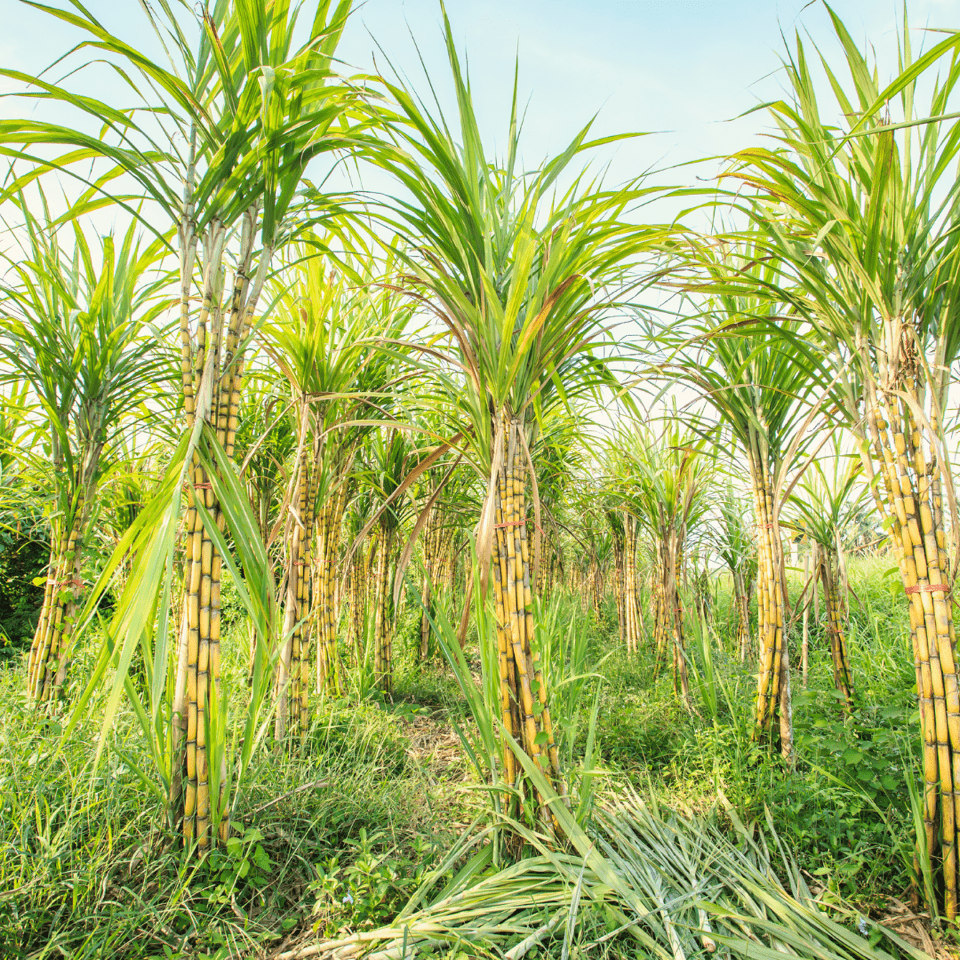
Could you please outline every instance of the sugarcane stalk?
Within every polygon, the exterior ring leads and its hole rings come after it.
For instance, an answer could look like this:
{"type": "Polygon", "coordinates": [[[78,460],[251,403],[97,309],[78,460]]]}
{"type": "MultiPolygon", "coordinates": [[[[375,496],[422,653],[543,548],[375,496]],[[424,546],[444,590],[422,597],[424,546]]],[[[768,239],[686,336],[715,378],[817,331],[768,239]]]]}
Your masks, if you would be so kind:
{"type": "MultiPolygon", "coordinates": [[[[811,598],[807,597],[804,603],[802,618],[801,672],[802,676],[802,685],[805,690],[808,685],[809,663],[809,617],[811,598]]],[[[804,557],[803,577],[804,583],[809,583],[811,592],[815,592],[816,586],[812,580],[810,574],[811,558],[808,552],[804,557]]]]}
{"type": "Polygon", "coordinates": [[[839,591],[837,561],[832,552],[821,545],[817,558],[818,573],[822,585],[827,616],[827,631],[830,644],[836,690],[843,695],[845,708],[848,713],[852,711],[854,706],[854,686],[847,648],[845,631],[843,625],[843,609],[839,591]]]}
{"type": "Polygon", "coordinates": [[[423,606],[420,623],[420,660],[426,661],[430,653],[430,639],[432,634],[431,617],[434,611],[434,597],[436,588],[443,584],[445,535],[441,523],[441,516],[434,505],[430,510],[422,539],[424,567],[421,589],[421,599],[423,606]]]}
{"type": "MultiPolygon", "coordinates": [[[[219,773],[220,797],[210,797],[208,726],[214,730],[221,719],[211,711],[212,702],[220,703],[220,582],[222,559],[196,507],[198,495],[212,521],[222,532],[225,522],[208,477],[196,457],[193,462],[186,523],[185,606],[172,713],[170,805],[172,819],[180,824],[185,843],[206,850],[212,843],[215,818],[221,840],[227,837],[230,827],[226,790],[226,755],[221,756],[219,773]]],[[[260,253],[255,282],[248,284],[245,277],[252,256],[258,208],[252,205],[244,221],[238,260],[241,276],[234,278],[224,343],[223,262],[229,229],[215,217],[211,219],[200,241],[203,256],[202,297],[193,338],[190,333],[189,300],[198,241],[191,222],[192,186],[185,184],[184,210],[180,220],[180,298],[181,365],[187,427],[200,418],[212,427],[229,457],[233,447],[242,382],[241,361],[235,354],[250,327],[273,251],[266,246],[260,253]]]]}
{"type": "Polygon", "coordinates": [[[784,567],[781,542],[776,534],[772,479],[762,449],[757,449],[751,459],[751,470],[757,526],[758,548],[758,564],[757,579],[759,652],[758,689],[755,736],[759,741],[772,741],[775,726],[779,727],[779,748],[788,765],[793,763],[793,742],[789,660],[784,629],[784,567]]]}
{"type": "MultiPolygon", "coordinates": [[[[501,714],[506,732],[517,741],[547,779],[561,791],[559,758],[553,730],[545,681],[533,640],[535,630],[525,498],[525,471],[521,458],[522,441],[520,421],[503,417],[501,424],[505,439],[505,455],[495,483],[495,538],[496,554],[493,559],[495,601],[498,629],[498,660],[500,671],[501,714]]],[[[556,829],[556,820],[544,797],[521,774],[509,744],[505,740],[502,751],[505,780],[519,785],[522,794],[531,796],[536,802],[542,824],[552,831],[556,829]]],[[[512,793],[511,808],[517,796],[512,793]]]]}
{"type": "MultiPolygon", "coordinates": [[[[507,617],[504,605],[507,578],[504,509],[498,510],[496,531],[497,549],[493,562],[495,612],[497,624],[497,634],[499,677],[499,694],[501,721],[505,732],[514,739],[518,736],[515,712],[516,697],[513,688],[515,673],[513,669],[513,651],[507,634],[507,617]]],[[[508,742],[504,741],[502,750],[503,780],[512,786],[516,784],[518,775],[517,760],[508,742]]],[[[500,504],[505,504],[505,495],[500,498],[500,504]]]]}
{"type": "Polygon", "coordinates": [[[287,524],[288,561],[286,581],[286,599],[283,618],[283,638],[275,682],[275,688],[278,705],[275,720],[275,735],[278,740],[289,734],[305,735],[309,725],[309,649],[311,629],[311,604],[313,589],[313,570],[311,547],[314,535],[317,470],[306,444],[302,443],[296,478],[295,510],[291,509],[287,524]]]}
{"type": "Polygon", "coordinates": [[[320,530],[318,554],[319,561],[317,602],[319,606],[318,619],[320,630],[317,651],[317,681],[318,691],[331,696],[340,696],[343,691],[342,667],[338,649],[338,629],[340,618],[340,597],[337,591],[338,580],[337,573],[339,549],[349,489],[346,475],[342,474],[332,494],[324,505],[320,530]]]}
{"type": "Polygon", "coordinates": [[[672,643],[674,680],[675,689],[688,712],[693,710],[684,646],[683,606],[678,586],[679,572],[683,563],[681,542],[682,538],[674,527],[669,532],[665,550],[667,563],[665,577],[665,605],[671,620],[669,631],[672,643]]]}
{"type": "Polygon", "coordinates": [[[625,514],[623,523],[624,533],[624,565],[625,571],[623,593],[626,645],[628,653],[636,653],[639,648],[639,614],[637,602],[637,576],[636,563],[637,541],[637,522],[631,514],[625,514]]]}
{"type": "Polygon", "coordinates": [[[733,580],[735,603],[737,614],[737,633],[736,646],[739,653],[740,662],[745,662],[750,654],[750,643],[751,637],[749,617],[749,594],[743,573],[740,568],[735,568],[733,576],[733,580]]]}
{"type": "Polygon", "coordinates": [[[614,582],[620,644],[626,644],[625,589],[624,545],[623,540],[622,525],[614,521],[616,515],[612,512],[607,515],[610,519],[614,557],[615,561],[615,571],[614,582]]]}
{"type": "Polygon", "coordinates": [[[378,540],[377,569],[374,585],[375,589],[375,671],[376,683],[387,696],[391,696],[393,687],[392,650],[392,637],[394,628],[392,604],[391,573],[394,535],[392,529],[382,526],[378,540]]]}
{"type": "Polygon", "coordinates": [[[899,563],[902,581],[908,598],[923,746],[923,842],[918,844],[917,857],[926,856],[937,884],[942,888],[942,913],[950,920],[956,919],[958,898],[957,829],[960,775],[960,704],[955,659],[955,635],[950,591],[953,580],[948,557],[939,479],[941,467],[937,439],[941,434],[936,403],[932,397],[929,404],[913,358],[915,332],[900,318],[885,320],[876,381],[865,377],[865,431],[862,435],[861,455],[868,470],[876,464],[880,482],[871,486],[881,514],[886,518],[899,563]],[[913,410],[929,409],[926,424],[918,423],[913,410]]]}
{"type": "Polygon", "coordinates": [[[84,510],[81,502],[74,510],[74,519],[65,542],[58,543],[55,536],[51,548],[51,559],[45,585],[43,606],[31,646],[28,663],[28,695],[38,703],[47,703],[55,699],[61,689],[65,677],[77,603],[81,584],[80,580],[82,559],[81,538],[84,510]]]}

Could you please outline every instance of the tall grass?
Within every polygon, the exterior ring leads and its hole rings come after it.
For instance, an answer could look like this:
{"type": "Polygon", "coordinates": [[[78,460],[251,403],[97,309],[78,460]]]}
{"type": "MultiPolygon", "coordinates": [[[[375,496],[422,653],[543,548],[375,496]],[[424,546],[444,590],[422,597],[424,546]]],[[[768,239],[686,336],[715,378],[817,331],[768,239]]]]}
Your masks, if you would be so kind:
{"type": "Polygon", "coordinates": [[[437,849],[450,843],[443,809],[430,794],[430,782],[409,757],[399,721],[374,705],[328,705],[315,720],[302,751],[260,753],[238,799],[234,834],[223,848],[202,861],[188,860],[165,822],[161,798],[146,788],[136,770],[147,762],[134,718],[123,712],[98,764],[93,763],[99,729],[95,718],[61,745],[56,724],[39,717],[21,701],[23,677],[18,667],[0,673],[0,922],[0,956],[13,958],[202,957],[253,956],[300,926],[353,924],[365,918],[383,921],[408,898],[410,880],[422,874],[437,849]],[[349,902],[331,901],[330,890],[353,891],[349,902]]]}

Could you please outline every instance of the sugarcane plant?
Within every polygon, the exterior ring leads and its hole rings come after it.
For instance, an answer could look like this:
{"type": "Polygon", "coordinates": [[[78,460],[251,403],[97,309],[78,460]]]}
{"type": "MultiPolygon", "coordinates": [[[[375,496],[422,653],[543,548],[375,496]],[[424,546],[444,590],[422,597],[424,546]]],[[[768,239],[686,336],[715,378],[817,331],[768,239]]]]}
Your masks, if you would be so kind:
{"type": "MultiPolygon", "coordinates": [[[[452,534],[441,511],[442,505],[435,504],[429,508],[429,512],[421,539],[423,568],[420,591],[423,607],[420,620],[420,635],[419,654],[421,662],[425,662],[431,654],[432,621],[434,610],[439,598],[438,594],[446,585],[449,575],[448,571],[452,564],[452,534]]],[[[429,490],[428,496],[432,497],[435,490],[429,490]]]]}
{"type": "MultiPolygon", "coordinates": [[[[163,442],[138,443],[135,432],[129,429],[110,450],[111,455],[103,470],[98,493],[100,508],[96,526],[101,544],[111,551],[119,545],[151,498],[163,472],[163,461],[169,450],[163,442]]],[[[133,567],[134,555],[128,552],[121,564],[116,577],[115,587],[121,590],[133,567]]],[[[142,415],[143,406],[137,412],[142,415]]]]}
{"type": "Polygon", "coordinates": [[[63,688],[76,639],[76,609],[82,593],[82,569],[98,506],[98,490],[110,446],[117,443],[129,416],[167,374],[160,346],[161,329],[158,322],[167,305],[159,293],[167,278],[156,269],[160,244],[142,244],[134,222],[119,241],[110,234],[91,244],[78,220],[56,225],[41,194],[42,219],[30,213],[30,203],[21,195],[17,206],[22,217],[20,250],[5,254],[8,269],[1,289],[6,299],[0,320],[0,382],[26,384],[36,400],[51,493],[48,514],[51,553],[46,573],[43,604],[30,651],[27,682],[29,696],[39,704],[57,699],[63,688]]]}
{"type": "Polygon", "coordinates": [[[423,458],[423,451],[412,433],[397,426],[383,426],[368,436],[361,455],[365,463],[361,481],[371,485],[377,526],[376,569],[372,580],[374,616],[374,668],[376,685],[387,698],[393,695],[394,664],[393,643],[399,610],[404,565],[401,561],[404,528],[416,512],[416,501],[404,491],[404,483],[423,458]]]}
{"type": "Polygon", "coordinates": [[[612,538],[608,531],[602,528],[597,524],[592,524],[590,528],[594,535],[590,540],[590,549],[587,588],[590,594],[594,614],[599,619],[601,615],[605,586],[608,581],[610,562],[612,551],[612,538]]]}
{"type": "Polygon", "coordinates": [[[726,483],[715,487],[715,522],[710,528],[714,550],[730,572],[732,589],[730,597],[735,608],[736,626],[734,645],[741,662],[746,662],[751,654],[750,602],[755,588],[758,568],[757,553],[757,543],[753,524],[749,521],[750,505],[744,494],[734,487],[731,478],[726,483]]]}
{"type": "Polygon", "coordinates": [[[248,371],[247,385],[241,400],[234,452],[250,503],[256,516],[263,544],[270,550],[274,548],[280,532],[280,508],[290,477],[290,463],[294,456],[297,444],[295,419],[290,415],[287,380],[274,364],[255,359],[248,371]]]}
{"type": "Polygon", "coordinates": [[[376,561],[377,543],[375,530],[364,537],[363,533],[372,515],[374,507],[373,490],[368,486],[362,485],[349,500],[344,522],[345,541],[352,545],[350,558],[346,561],[346,599],[349,610],[346,632],[347,646],[358,668],[362,668],[366,657],[367,625],[369,617],[369,586],[372,577],[373,565],[376,561]]]}
{"type": "MultiPolygon", "coordinates": [[[[2,526],[10,530],[8,511],[31,507],[34,491],[31,476],[39,478],[43,473],[40,460],[34,453],[41,443],[41,435],[36,421],[37,401],[32,397],[28,382],[22,381],[18,383],[4,383],[0,389],[0,512],[3,516],[2,526]]],[[[22,531],[17,523],[13,528],[16,535],[20,536],[22,531]]]]}
{"type": "Polygon", "coordinates": [[[635,590],[628,593],[626,583],[626,573],[627,569],[625,553],[626,543],[626,533],[623,513],[619,496],[608,496],[604,503],[604,515],[611,539],[611,550],[614,561],[613,578],[620,643],[634,650],[633,636],[628,625],[637,621],[639,615],[627,610],[627,597],[631,596],[631,603],[635,604],[635,590]]]}
{"type": "Polygon", "coordinates": [[[802,536],[810,548],[811,581],[820,581],[826,617],[826,631],[829,640],[835,687],[849,713],[855,704],[854,680],[847,646],[846,622],[848,613],[849,597],[846,569],[846,554],[851,534],[859,530],[863,508],[872,495],[862,480],[862,467],[856,454],[843,455],[836,444],[830,456],[819,459],[810,465],[791,494],[787,504],[786,526],[802,536]]]}
{"type": "Polygon", "coordinates": [[[546,411],[532,454],[537,466],[536,484],[541,516],[541,554],[538,568],[533,571],[536,593],[541,602],[549,601],[558,577],[563,575],[563,523],[567,510],[566,492],[583,465],[584,449],[581,439],[584,435],[586,422],[583,412],[560,406],[546,411]]]}
{"type": "MultiPolygon", "coordinates": [[[[68,9],[29,3],[85,34],[73,55],[92,49],[137,106],[121,108],[36,77],[3,70],[4,77],[28,86],[27,92],[79,116],[75,126],[15,119],[3,120],[2,133],[7,152],[34,166],[17,185],[53,170],[76,179],[85,188],[80,201],[88,210],[119,201],[165,239],[172,235],[178,266],[180,386],[187,441],[177,447],[188,489],[184,609],[169,716],[175,733],[166,746],[173,760],[158,764],[168,789],[170,817],[180,828],[185,844],[203,850],[229,833],[228,767],[220,721],[224,699],[220,678],[220,587],[226,514],[246,514],[246,504],[232,504],[226,512],[216,493],[228,487],[241,496],[228,463],[234,452],[244,374],[244,357],[274,253],[289,238],[294,218],[300,225],[316,215],[301,210],[295,219],[297,193],[309,162],[348,147],[359,129],[372,120],[356,89],[333,74],[333,59],[350,7],[350,0],[316,2],[300,47],[294,43],[304,5],[254,0],[222,0],[195,13],[188,4],[164,1],[141,8],[170,65],[154,62],[110,31],[77,2],[68,9]],[[86,134],[82,127],[91,117],[103,131],[99,137],[86,134]],[[109,191],[115,181],[131,192],[109,191]],[[56,146],[67,152],[49,156],[56,146]]],[[[121,603],[115,624],[130,620],[118,649],[123,663],[144,634],[138,627],[151,609],[142,596],[129,597],[145,611],[133,614],[121,603]]],[[[167,509],[180,513],[181,503],[168,495],[167,509]]],[[[167,521],[157,524],[158,537],[171,528],[167,521]]],[[[150,589],[165,592],[164,581],[156,580],[150,589]]],[[[254,547],[246,558],[266,557],[254,547]]]]}
{"type": "MultiPolygon", "coordinates": [[[[43,508],[47,468],[42,455],[42,436],[36,416],[37,404],[26,382],[0,386],[0,542],[5,546],[4,553],[30,551],[39,563],[49,555],[49,544],[46,540],[46,519],[43,508]]],[[[42,599],[35,590],[25,592],[13,616],[0,618],[0,649],[8,649],[14,644],[27,644],[31,641],[42,599]]]]}
{"type": "Polygon", "coordinates": [[[690,694],[681,585],[685,558],[691,546],[695,528],[706,516],[712,467],[704,450],[709,438],[673,419],[659,430],[639,422],[626,426],[612,442],[617,470],[615,481],[626,508],[626,516],[631,525],[640,527],[651,544],[654,561],[654,638],[658,660],[669,652],[676,692],[688,709],[693,709],[690,694]]]}
{"type": "Polygon", "coordinates": [[[581,604],[584,612],[592,608],[594,616],[599,620],[602,614],[602,602],[605,584],[610,581],[609,568],[613,550],[613,541],[603,510],[603,487],[599,479],[602,469],[596,461],[591,461],[584,455],[581,471],[571,479],[571,485],[566,494],[570,507],[570,525],[568,531],[575,544],[576,564],[579,580],[577,587],[581,594],[581,604]]]}
{"type": "Polygon", "coordinates": [[[409,318],[409,308],[393,293],[363,276],[363,266],[337,267],[327,258],[302,246],[294,249],[270,320],[264,325],[261,339],[266,352],[288,381],[296,446],[285,513],[286,595],[281,654],[278,663],[276,733],[282,737],[289,726],[303,736],[309,725],[309,690],[313,685],[320,692],[338,695],[343,689],[337,638],[339,615],[338,563],[344,514],[350,494],[351,471],[362,424],[384,413],[377,394],[385,387],[387,360],[377,348],[382,339],[397,339],[409,318]],[[311,645],[316,624],[316,678],[312,684],[311,645]]]}
{"type": "Polygon", "coordinates": [[[422,571],[420,597],[423,608],[421,613],[419,654],[422,662],[428,659],[436,648],[433,643],[435,614],[438,608],[452,599],[457,555],[463,544],[463,533],[468,523],[468,517],[477,515],[476,474],[462,467],[455,468],[451,476],[447,477],[453,461],[440,460],[424,477],[423,489],[419,493],[424,526],[420,539],[422,550],[422,571]]]}
{"type": "Polygon", "coordinates": [[[531,450],[545,409],[582,390],[602,372],[590,349],[602,330],[600,310],[617,297],[626,261],[637,259],[665,234],[662,229],[630,226],[621,221],[624,210],[645,195],[641,188],[608,191],[571,170],[572,161],[591,145],[585,127],[564,152],[528,174],[518,165],[519,121],[515,94],[503,159],[494,163],[483,143],[466,79],[446,20],[445,35],[457,107],[457,125],[429,109],[399,82],[386,81],[387,92],[397,106],[388,126],[397,148],[380,159],[401,185],[403,199],[391,204],[393,225],[407,240],[405,290],[421,301],[448,333],[447,344],[437,342],[423,357],[436,360],[438,391],[456,412],[462,446],[487,488],[476,533],[481,590],[492,582],[497,624],[495,634],[482,640],[498,646],[502,756],[501,779],[513,790],[511,804],[527,804],[531,814],[552,829],[554,820],[546,800],[525,772],[514,751],[522,751],[534,768],[559,787],[561,780],[547,690],[538,661],[531,571],[539,551],[539,508],[531,450]],[[563,192],[557,184],[561,174],[574,184],[563,192]]]}
{"type": "Polygon", "coordinates": [[[725,241],[695,244],[695,276],[685,285],[707,299],[673,358],[661,368],[698,391],[728,430],[747,464],[753,496],[757,549],[758,648],[759,652],[755,738],[773,747],[778,746],[787,765],[794,763],[790,665],[787,633],[785,561],[779,517],[788,476],[813,419],[830,388],[819,353],[804,340],[805,322],[792,315],[790,305],[757,292],[757,288],[775,285],[780,276],[777,262],[757,256],[757,238],[750,234],[734,245],[725,241]],[[741,279],[739,286],[727,282],[731,273],[741,279]]]}
{"type": "MultiPolygon", "coordinates": [[[[628,457],[623,453],[623,445],[628,442],[629,430],[622,427],[609,445],[605,476],[607,491],[606,512],[607,522],[612,534],[616,556],[616,588],[621,640],[630,654],[638,651],[642,629],[642,615],[639,608],[638,543],[640,521],[630,502],[631,468],[628,457]]],[[[660,623],[659,594],[655,589],[652,595],[655,625],[660,623]]]]}
{"type": "Polygon", "coordinates": [[[833,11],[830,18],[842,50],[846,79],[821,53],[818,58],[833,98],[827,111],[803,43],[798,39],[784,62],[789,96],[769,107],[778,129],[776,149],[755,148],[735,156],[729,173],[737,180],[741,208],[756,224],[762,256],[777,257],[788,277],[770,295],[790,299],[794,310],[805,316],[837,367],[836,409],[852,431],[868,483],[897,552],[910,615],[923,743],[923,830],[917,845],[928,907],[952,920],[957,916],[960,887],[956,831],[960,813],[960,687],[957,680],[952,591],[957,559],[948,555],[947,514],[957,509],[943,424],[949,386],[960,346],[960,185],[956,173],[960,136],[952,105],[960,75],[960,35],[953,33],[915,57],[905,18],[894,80],[883,86],[879,78],[888,72],[863,54],[833,11]]]}

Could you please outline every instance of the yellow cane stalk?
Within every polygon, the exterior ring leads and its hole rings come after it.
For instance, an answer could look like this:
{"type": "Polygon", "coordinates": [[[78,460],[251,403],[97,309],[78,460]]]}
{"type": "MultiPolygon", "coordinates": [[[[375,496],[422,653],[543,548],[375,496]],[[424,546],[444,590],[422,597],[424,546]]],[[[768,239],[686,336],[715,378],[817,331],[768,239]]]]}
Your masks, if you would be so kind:
{"type": "Polygon", "coordinates": [[[683,564],[682,550],[678,544],[679,534],[674,528],[670,535],[670,542],[665,545],[666,572],[664,578],[664,607],[669,619],[669,633],[672,643],[672,653],[674,689],[688,710],[693,710],[690,692],[684,645],[684,637],[683,608],[679,590],[679,572],[683,564]]]}
{"type": "Polygon", "coordinates": [[[851,712],[854,706],[854,687],[847,646],[844,625],[844,606],[840,595],[838,582],[839,574],[836,568],[837,560],[825,550],[821,549],[817,554],[818,568],[817,572],[822,584],[827,617],[827,632],[830,644],[836,690],[843,695],[846,712],[851,712]]]}
{"type": "MultiPolygon", "coordinates": [[[[494,592],[497,616],[502,719],[507,732],[517,740],[549,782],[560,785],[559,761],[539,658],[532,646],[534,627],[526,512],[525,471],[521,459],[520,421],[503,419],[506,453],[497,478],[495,520],[494,592]]],[[[534,785],[525,784],[520,778],[520,790],[536,798],[542,822],[553,830],[556,819],[534,785]]],[[[505,778],[509,782],[517,781],[517,768],[512,749],[505,742],[503,756],[505,778]]]]}
{"type": "Polygon", "coordinates": [[[442,518],[435,507],[431,507],[423,537],[424,574],[422,579],[421,596],[423,607],[420,626],[420,658],[424,661],[429,657],[431,629],[430,618],[434,609],[436,592],[443,590],[448,576],[449,553],[451,544],[449,533],[445,530],[442,518]]]}
{"type": "Polygon", "coordinates": [[[640,628],[640,618],[637,598],[638,590],[636,561],[638,525],[636,519],[628,514],[624,515],[624,562],[625,572],[623,590],[623,597],[626,645],[628,652],[635,653],[639,650],[640,628]]]}
{"type": "Polygon", "coordinates": [[[376,534],[374,530],[367,538],[367,542],[356,552],[351,565],[348,600],[350,607],[350,640],[353,645],[356,663],[360,664],[363,660],[363,648],[365,637],[365,626],[372,561],[376,550],[376,534]]]}
{"type": "Polygon", "coordinates": [[[766,741],[774,737],[774,724],[779,724],[780,750],[786,761],[792,762],[793,749],[788,657],[784,631],[784,609],[782,545],[775,529],[772,487],[763,462],[752,471],[754,500],[757,521],[758,559],[757,582],[759,667],[755,735],[758,739],[766,741]]]}
{"type": "MultiPolygon", "coordinates": [[[[883,490],[873,486],[879,508],[887,518],[909,604],[923,745],[925,847],[931,862],[939,862],[944,890],[944,912],[948,919],[956,918],[958,898],[957,832],[960,775],[957,771],[960,754],[960,700],[955,659],[955,636],[950,591],[951,575],[947,554],[940,485],[939,451],[915,422],[910,403],[898,400],[893,391],[868,391],[867,430],[875,462],[879,464],[883,490]]],[[[901,376],[892,381],[922,410],[914,378],[901,376]]],[[[936,436],[937,418],[931,415],[928,420],[936,436]]],[[[897,374],[887,369],[888,384],[897,374]]]]}
{"type": "Polygon", "coordinates": [[[622,540],[618,537],[616,551],[616,571],[615,586],[617,606],[619,636],[621,644],[626,645],[628,636],[627,625],[626,600],[627,595],[625,581],[626,577],[625,566],[625,560],[622,540]]]}
{"type": "Polygon", "coordinates": [[[340,617],[340,598],[338,594],[338,561],[343,522],[348,495],[348,483],[343,479],[323,508],[323,516],[319,536],[318,559],[319,564],[318,575],[319,588],[317,594],[319,633],[317,653],[317,680],[318,690],[332,696],[340,696],[343,691],[342,669],[337,640],[340,617]]]}
{"type": "Polygon", "coordinates": [[[382,528],[379,534],[377,548],[377,565],[374,587],[375,622],[374,627],[375,649],[375,674],[377,685],[388,696],[392,695],[393,683],[392,646],[394,626],[394,619],[392,607],[392,559],[394,534],[391,528],[382,528]]]}
{"type": "Polygon", "coordinates": [[[275,736],[279,739],[290,733],[304,736],[309,726],[309,668],[310,618],[312,591],[312,566],[311,545],[315,527],[316,470],[305,448],[300,459],[297,481],[296,512],[291,511],[287,526],[288,544],[288,563],[286,601],[284,610],[283,639],[276,677],[277,714],[275,720],[275,736]]]}
{"type": "Polygon", "coordinates": [[[51,558],[45,585],[42,609],[32,642],[28,663],[28,696],[40,703],[48,702],[56,697],[64,681],[69,661],[77,603],[81,585],[80,577],[82,560],[80,538],[83,525],[83,504],[80,505],[66,542],[59,546],[54,542],[51,547],[51,558]]]}
{"type": "Polygon", "coordinates": [[[751,635],[749,617],[749,599],[742,571],[738,569],[733,573],[734,602],[737,615],[737,630],[735,644],[741,662],[745,662],[750,656],[751,635]]]}
{"type": "Polygon", "coordinates": [[[588,576],[586,588],[589,596],[590,607],[593,611],[595,617],[599,619],[601,612],[601,607],[605,591],[604,570],[600,563],[596,560],[591,563],[591,567],[588,576]]]}
{"type": "Polygon", "coordinates": [[[668,618],[666,596],[664,582],[666,566],[663,554],[663,544],[658,542],[654,549],[654,564],[652,573],[651,588],[653,602],[654,628],[653,636],[657,667],[658,672],[666,652],[666,639],[668,635],[668,618]]]}

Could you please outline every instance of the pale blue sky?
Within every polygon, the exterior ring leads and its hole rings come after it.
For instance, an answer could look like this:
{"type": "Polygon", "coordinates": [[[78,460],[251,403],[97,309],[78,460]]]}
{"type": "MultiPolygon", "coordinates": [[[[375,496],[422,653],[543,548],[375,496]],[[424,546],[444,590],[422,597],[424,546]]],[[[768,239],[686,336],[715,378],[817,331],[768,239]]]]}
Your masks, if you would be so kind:
{"type": "MultiPolygon", "coordinates": [[[[447,8],[458,45],[469,59],[474,95],[481,121],[492,142],[504,129],[515,58],[519,55],[521,99],[528,103],[523,154],[530,164],[559,149],[596,112],[596,134],[643,130],[664,132],[608,149],[596,159],[611,163],[611,179],[619,182],[649,167],[731,152],[750,143],[769,123],[762,113],[725,123],[761,101],[777,98],[781,84],[776,73],[784,35],[791,40],[796,29],[809,31],[828,51],[834,49],[824,5],[800,0],[558,0],[449,0],[447,8]]],[[[438,0],[369,0],[359,3],[340,49],[344,59],[360,69],[370,69],[375,39],[396,67],[406,72],[418,90],[425,87],[410,33],[414,35],[439,88],[447,89],[438,0]]],[[[32,73],[71,45],[71,31],[16,0],[0,0],[0,20],[6,27],[0,40],[0,63],[32,73]]],[[[871,40],[882,54],[892,52],[902,5],[894,0],[836,0],[833,6],[858,41],[871,40]]],[[[87,0],[88,9],[124,38],[134,42],[146,33],[137,0],[87,0]]],[[[960,0],[908,0],[911,25],[960,28],[960,0]]],[[[25,109],[9,101],[0,104],[3,116],[25,109]]],[[[696,173],[708,177],[713,169],[701,166],[696,173]]],[[[892,76],[895,59],[885,58],[892,76]]]]}

